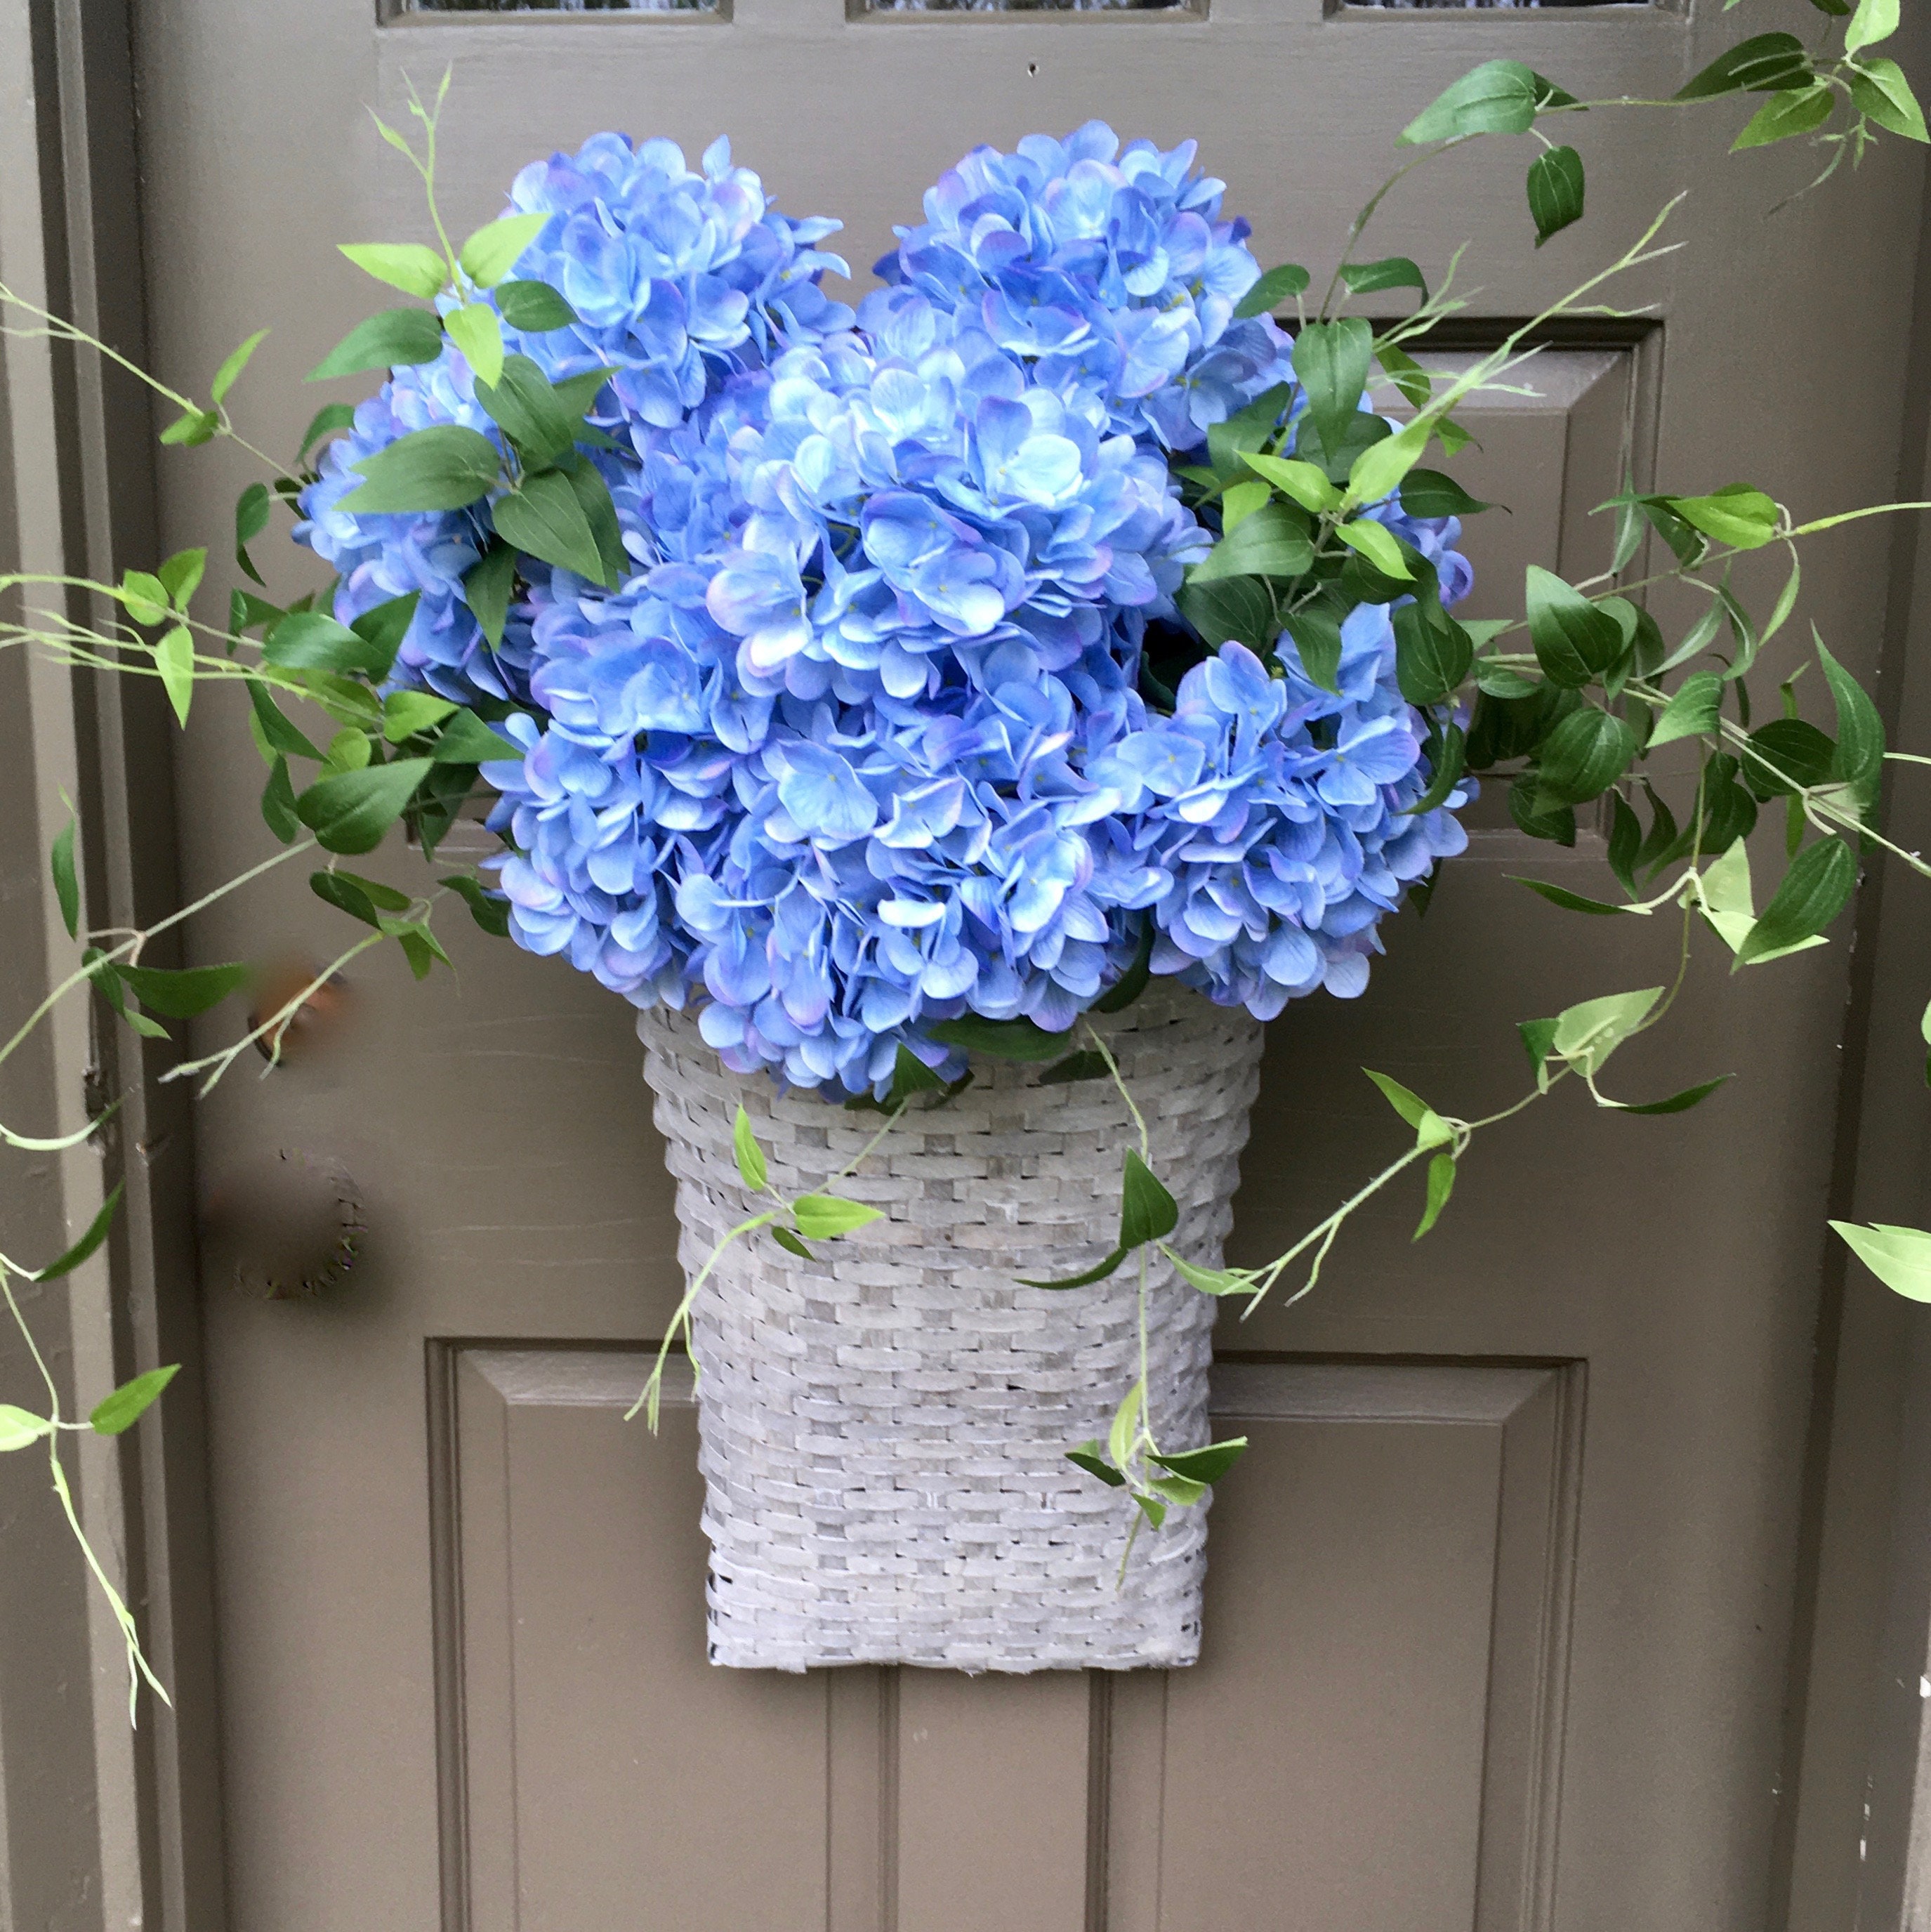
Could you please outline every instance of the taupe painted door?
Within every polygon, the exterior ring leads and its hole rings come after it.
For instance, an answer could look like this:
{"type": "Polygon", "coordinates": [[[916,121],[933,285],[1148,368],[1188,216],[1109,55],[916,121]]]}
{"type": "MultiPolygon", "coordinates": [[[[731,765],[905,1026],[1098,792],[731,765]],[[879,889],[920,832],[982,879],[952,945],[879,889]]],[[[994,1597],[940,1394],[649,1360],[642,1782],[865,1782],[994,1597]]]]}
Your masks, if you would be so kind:
{"type": "MultiPolygon", "coordinates": [[[[361,1246],[347,1278],[313,1300],[262,1301],[236,1288],[271,1261],[211,1239],[205,1291],[230,1916],[235,1932],[571,1932],[607,1927],[1041,1932],[1754,1932],[1767,1911],[1843,959],[1838,946],[1732,988],[1698,978],[1671,1048],[1627,1056],[1631,1090],[1735,1070],[1738,1088],[1688,1119],[1628,1123],[1570,1107],[1480,1147],[1447,1221],[1417,1250],[1405,1198],[1348,1235],[1315,1299],[1224,1328],[1218,1406],[1256,1448],[1215,1505],[1204,1660],[1177,1675],[1016,1681],[861,1670],[793,1678],[712,1671],[703,1660],[701,1544],[688,1401],[655,1441],[619,1419],[677,1292],[670,1205],[626,1007],[563,967],[458,934],[459,983],[415,988],[392,963],[357,970],[342,1035],[265,1082],[233,1078],[202,1110],[202,1181],[223,1202],[351,1179],[361,1246]]],[[[870,261],[927,182],[971,145],[1105,116],[1125,133],[1199,136],[1268,260],[1326,265],[1402,122],[1477,58],[1519,56],[1582,95],[1667,94],[1735,31],[1716,7],[1330,13],[1320,0],[1225,0],[1165,14],[847,19],[843,0],[736,0],[730,17],[376,20],[373,0],[151,0],[138,9],[150,300],[163,373],[201,382],[228,346],[266,320],[262,438],[292,443],[304,406],[291,383],[361,310],[367,292],[329,244],[416,232],[412,186],[361,112],[454,68],[444,155],[452,224],[484,219],[523,160],[608,124],[702,146],[721,128],[793,210],[843,213],[853,262],[870,261]]],[[[1537,255],[1528,248],[1513,148],[1460,154],[1390,205],[1384,245],[1436,266],[1467,237],[1476,335],[1567,286],[1690,179],[1690,250],[1639,290],[1655,321],[1561,346],[1525,398],[1485,411],[1469,484],[1515,507],[1474,538],[1483,607],[1501,610],[1528,558],[1585,568],[1604,541],[1583,519],[1623,470],[1702,489],[1745,474],[1809,514],[1889,492],[1918,178],[1892,146],[1858,186],[1763,221],[1808,157],[1723,164],[1714,126],[1591,116],[1590,221],[1537,255]],[[1798,384],[1829,261],[1834,352],[1855,382],[1798,384]]],[[[1492,809],[1424,922],[1402,919],[1366,1000],[1300,1004],[1272,1028],[1235,1251],[1265,1257],[1390,1155],[1399,1131],[1356,1069],[1382,1066],[1467,1116],[1519,1091],[1513,1022],[1659,976],[1642,928],[1568,920],[1508,881],[1524,868],[1588,888],[1600,848],[1528,848],[1492,809]]],[[[199,887],[262,854],[242,718],[197,716],[179,774],[187,873],[199,887]]],[[[331,916],[291,879],[210,924],[204,956],[322,951],[331,916]]],[[[1861,532],[1810,560],[1811,611],[1846,656],[1869,660],[1878,614],[1851,593],[1882,539],[1861,532]]],[[[167,458],[163,508],[170,542],[205,540],[244,478],[205,453],[167,458]]],[[[1750,27],[1809,22],[1801,0],[1766,0],[1750,27]]]]}

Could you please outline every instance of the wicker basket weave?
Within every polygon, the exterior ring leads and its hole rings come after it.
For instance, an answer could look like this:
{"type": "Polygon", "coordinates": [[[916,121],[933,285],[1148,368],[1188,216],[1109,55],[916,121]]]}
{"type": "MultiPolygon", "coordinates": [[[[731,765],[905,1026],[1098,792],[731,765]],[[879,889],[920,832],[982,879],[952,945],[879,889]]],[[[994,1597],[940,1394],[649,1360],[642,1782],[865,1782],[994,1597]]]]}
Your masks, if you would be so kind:
{"type": "MultiPolygon", "coordinates": [[[[1067,1276],[1107,1252],[1118,1225],[1121,1158],[1131,1131],[1120,1097],[1105,1081],[1039,1087],[1036,1066],[981,1064],[976,1084],[946,1107],[908,1112],[856,1175],[832,1183],[880,1120],[724,1070],[688,1018],[655,1010],[639,1020],[681,1223],[679,1258],[688,1274],[748,1210],[732,1154],[732,1120],[742,1100],[786,1194],[827,1189],[880,1207],[889,1216],[799,1261],[764,1236],[736,1244],[714,1271],[694,1312],[713,1662],[759,1669],[893,1662],[976,1671],[1186,1665],[1198,1656],[1205,1539],[1204,1508],[1183,1509],[1139,1538],[1123,1588],[1117,1580],[1132,1505],[1066,1461],[1065,1448],[1099,1435],[1138,1371],[1137,1268],[1075,1292],[1028,1288],[1015,1278],[1067,1276]]],[[[1250,1018],[1159,981],[1127,1012],[1100,1022],[1149,1126],[1153,1166],[1180,1203],[1176,1250],[1207,1266],[1219,1264],[1258,1077],[1262,1033],[1250,1018]]],[[[1150,1273],[1150,1394],[1163,1448],[1204,1443],[1213,1303],[1183,1284],[1156,1255],[1150,1273]]]]}

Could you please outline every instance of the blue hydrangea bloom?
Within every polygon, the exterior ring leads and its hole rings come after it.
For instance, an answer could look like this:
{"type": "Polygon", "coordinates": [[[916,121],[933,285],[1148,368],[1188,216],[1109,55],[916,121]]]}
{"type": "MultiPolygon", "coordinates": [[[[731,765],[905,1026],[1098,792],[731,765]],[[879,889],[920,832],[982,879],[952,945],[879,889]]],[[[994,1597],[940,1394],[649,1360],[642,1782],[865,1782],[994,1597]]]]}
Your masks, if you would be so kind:
{"type": "MultiPolygon", "coordinates": [[[[502,726],[525,755],[484,767],[505,849],[497,872],[518,944],[569,961],[638,1005],[688,1007],[727,1064],[838,1095],[882,1089],[901,1043],[948,1075],[964,1064],[929,1029],[968,1012],[1066,1030],[1129,966],[1151,924],[1153,969],[1266,1018],[1318,987],[1350,997],[1364,988],[1379,920],[1464,838],[1453,811],[1410,812],[1429,785],[1425,721],[1399,694],[1390,608],[1364,606],[1346,620],[1338,694],[1313,685],[1285,635],[1271,665],[1229,642],[1185,674],[1170,713],[1144,696],[1140,662],[1149,624],[1177,622],[1174,592],[1213,540],[1183,503],[1168,458],[1291,370],[1288,340],[1268,322],[1230,320],[1258,271],[1213,182],[1192,178],[1191,146],[1165,154],[1095,125],[1006,157],[982,149],[946,178],[856,317],[817,290],[824,224],[785,224],[719,148],[694,177],[668,144],[600,137],[518,178],[514,205],[555,214],[517,269],[562,289],[580,323],[519,345],[553,374],[616,367],[593,417],[619,446],[600,456],[634,570],[615,591],[525,558],[528,591],[497,653],[481,647],[459,582],[487,534],[482,517],[353,519],[336,510],[347,464],[423,422],[458,420],[489,432],[458,356],[397,374],[364,409],[310,498],[310,541],[345,563],[340,613],[412,587],[425,592],[397,676],[455,695],[495,692],[520,707],[502,726]]],[[[1373,512],[1434,562],[1449,602],[1468,587],[1454,520],[1417,522],[1390,503],[1373,512]]]]}

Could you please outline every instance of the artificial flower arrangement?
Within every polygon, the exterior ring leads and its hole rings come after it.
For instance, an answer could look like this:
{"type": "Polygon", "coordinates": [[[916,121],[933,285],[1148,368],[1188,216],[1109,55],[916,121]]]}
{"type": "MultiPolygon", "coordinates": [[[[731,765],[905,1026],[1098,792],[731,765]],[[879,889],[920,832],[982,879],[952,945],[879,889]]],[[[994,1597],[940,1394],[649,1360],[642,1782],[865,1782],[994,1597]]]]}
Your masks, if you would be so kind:
{"type": "MultiPolygon", "coordinates": [[[[1608,1057],[1668,1010],[1666,990],[1610,994],[1525,1026],[1534,1089],[1489,1120],[1458,1120],[1379,1075],[1414,1145],[1286,1254],[1258,1270],[1220,1265],[1263,1022],[1297,997],[1363,992],[1381,924],[1459,850],[1474,771],[1504,767],[1523,830],[1573,842],[1577,808],[1608,800],[1621,904],[1543,896],[1597,914],[1680,906],[1751,964],[1812,944],[1849,896],[1886,754],[1869,698],[1819,645],[1837,735],[1794,718],[1751,729],[1743,680],[1795,604],[1798,577],[1761,628],[1723,581],[1693,634],[1672,646],[1622,577],[1651,531],[1687,581],[1742,551],[1811,533],[1756,490],[1621,497],[1613,570],[1582,587],[1532,568],[1522,624],[1462,625],[1460,519],[1483,508],[1422,458],[1465,442],[1454,406],[1528,356],[1538,317],[1453,380],[1430,376],[1407,348],[1459,304],[1402,259],[1348,254],[1311,315],[1306,270],[1261,268],[1194,154],[1087,128],[971,154],[937,183],[855,309],[823,290],[835,220],[785,216],[719,140],[694,170],[673,144],[605,134],[523,171],[505,214],[454,248],[435,211],[436,100],[416,104],[423,173],[439,244],[351,244],[346,254],[417,302],[361,324],[313,376],[382,375],[376,395],[318,412],[295,464],[237,505],[240,565],[279,496],[334,583],[287,606],[238,589],[225,627],[191,614],[202,552],[106,587],[128,622],[22,630],[74,662],[158,676],[184,721],[198,681],[242,681],[268,775],[262,814],[289,852],[329,854],[313,889],[368,929],[343,958],[394,939],[421,977],[442,957],[431,918],[453,893],[486,928],[589,974],[634,1005],[676,1179],[689,1288],[644,1397],[653,1418],[668,1352],[689,1343],[700,1388],[715,1658],[754,1665],[898,1660],[1005,1669],[1190,1661],[1198,1648],[1203,1504],[1244,1445],[1203,1440],[1213,1298],[1262,1295],[1304,1257],[1309,1288],[1348,1215],[1417,1162],[1433,1225],[1471,1136],[1575,1077],[1594,1095],[1608,1057]],[[414,896],[346,868],[400,821],[429,856],[479,794],[501,854],[414,896]],[[1689,737],[1702,760],[1682,824],[1651,787],[1645,830],[1630,776],[1652,748],[1689,737]],[[1742,842],[1764,802],[1791,809],[1789,872],[1759,914],[1742,842]],[[1421,298],[1393,326],[1339,313],[1338,298],[1393,288],[1421,298]],[[300,700],[330,719],[325,747],[283,708],[300,700]],[[1691,669],[1728,625],[1735,647],[1720,670],[1691,669]]],[[[1895,0],[1862,0],[1834,64],[1775,34],[1725,54],[1681,98],[1770,94],[1740,146],[1805,136],[1849,153],[1882,130],[1922,140],[1924,123],[1896,65],[1873,56],[1895,0]]],[[[1588,106],[1517,62],[1490,62],[1455,84],[1402,137],[1445,148],[1588,106]]],[[[88,952],[78,974],[145,1030],[213,1005],[246,969],[142,968],[140,936],[88,952]]],[[[1528,184],[1539,242],[1581,217],[1582,161],[1545,139],[1528,184]]],[[[245,343],[162,440],[239,439],[224,403],[259,337],[245,343]]],[[[1926,1270],[1900,1231],[1846,1232],[1907,1292],[1926,1270]]],[[[1664,218],[1548,315],[1570,312],[1651,252],[1664,218]]],[[[159,1370],[109,1399],[124,1428],[166,1381],[159,1370]]],[[[52,863],[71,930],[79,907],[70,831],[52,863]]],[[[313,986],[253,1029],[272,1052],[313,986]]],[[[19,1442],[58,1440],[52,1418],[7,1412],[19,1442]]],[[[106,1232],[97,1226],[40,1279],[77,1265],[106,1232]]],[[[1633,1111],[1693,1106],[1714,1082],[1633,1111]]],[[[175,1070],[222,1072],[241,1046],[175,1070]]]]}

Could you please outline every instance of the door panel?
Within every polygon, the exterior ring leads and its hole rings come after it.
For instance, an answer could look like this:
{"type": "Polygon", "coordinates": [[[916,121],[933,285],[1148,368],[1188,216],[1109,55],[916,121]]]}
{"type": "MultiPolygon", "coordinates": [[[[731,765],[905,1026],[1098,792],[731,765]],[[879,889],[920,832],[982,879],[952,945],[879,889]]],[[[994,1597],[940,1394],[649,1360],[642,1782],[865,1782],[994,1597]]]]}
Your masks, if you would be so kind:
{"type": "MultiPolygon", "coordinates": [[[[266,1171],[349,1176],[364,1227],[346,1280],[313,1300],[265,1304],[235,1290],[262,1268],[209,1246],[207,1370],[233,1932],[379,1932],[715,1923],[778,1932],[1169,1932],[1303,1926],[1326,1932],[1759,1932],[1767,1889],[1844,949],[1738,980],[1699,965],[1672,1040],[1619,1056],[1618,1094],[1642,1100],[1731,1070],[1740,1087],[1684,1120],[1615,1120],[1567,1099],[1477,1144],[1447,1219],[1419,1249],[1409,1192],[1363,1214],[1306,1301],[1224,1319],[1219,1402],[1257,1447],[1214,1506],[1204,1661],[1190,1674],[1013,1682],[856,1671],[791,1681],[706,1666],[689,1410],[673,1406],[660,1442],[616,1418],[680,1292],[671,1204],[627,1008],[562,967],[456,930],[458,980],[415,987],[398,962],[356,962],[340,1028],[265,1082],[232,1078],[201,1109],[199,1169],[222,1199],[247,1199],[266,1171]]],[[[1299,256],[1319,275],[1407,118],[1477,59],[1519,57],[1584,97],[1666,95],[1735,34],[1718,8],[1339,9],[1316,0],[1213,0],[1211,8],[847,16],[843,0],[735,0],[728,13],[377,16],[373,0],[143,0],[137,12],[150,302],[160,374],[191,387],[262,321],[276,322],[236,400],[256,441],[290,446],[316,400],[295,380],[379,297],[329,245],[418,232],[413,188],[364,115],[454,68],[444,160],[451,229],[485,220],[524,160],[610,125],[702,146],[724,128],[793,212],[839,212],[861,267],[963,151],[1099,116],[1168,142],[1197,134],[1268,261],[1299,256]]],[[[1834,193],[1761,220],[1808,158],[1775,153],[1701,170],[1678,254],[1619,294],[1655,326],[1565,345],[1522,373],[1536,397],[1487,398],[1460,474],[1505,504],[1471,527],[1485,611],[1529,558],[1590,568],[1607,538],[1584,517],[1622,478],[1708,488],[1744,476],[1810,515],[1889,493],[1919,183],[1895,142],[1867,160],[1852,222],[1834,193]],[[1850,386],[1761,386],[1815,362],[1810,292],[1822,261],[1861,298],[1831,312],[1850,386]]],[[[1529,897],[1511,874],[1601,890],[1591,836],[1571,854],[1522,840],[1495,797],[1427,916],[1396,922],[1366,999],[1302,1002],[1273,1024],[1231,1252],[1270,1257],[1393,1155],[1401,1130],[1358,1070],[1382,1067],[1468,1117],[1518,1097],[1517,1021],[1662,976],[1648,922],[1576,921],[1529,897]]],[[[1471,329],[1531,314],[1635,236],[1719,136],[1706,122],[1589,116],[1576,133],[1591,164],[1589,222],[1538,252],[1528,245],[1516,146],[1478,143],[1390,200],[1377,249],[1440,266],[1468,238],[1471,329]]],[[[179,771],[184,879],[199,892],[265,856],[244,716],[198,706],[179,771]]],[[[328,952],[337,926],[299,880],[276,874],[196,929],[196,958],[328,952]]],[[[1807,611],[1849,662],[1870,661],[1882,532],[1863,526],[1806,558],[1807,611]]],[[[219,449],[163,455],[169,547],[218,534],[248,473],[219,449]]],[[[1807,0],[1759,0],[1750,26],[1810,31],[1807,0]]],[[[288,555],[271,572],[290,595],[313,579],[288,555]]]]}

